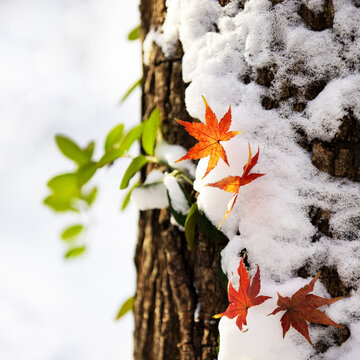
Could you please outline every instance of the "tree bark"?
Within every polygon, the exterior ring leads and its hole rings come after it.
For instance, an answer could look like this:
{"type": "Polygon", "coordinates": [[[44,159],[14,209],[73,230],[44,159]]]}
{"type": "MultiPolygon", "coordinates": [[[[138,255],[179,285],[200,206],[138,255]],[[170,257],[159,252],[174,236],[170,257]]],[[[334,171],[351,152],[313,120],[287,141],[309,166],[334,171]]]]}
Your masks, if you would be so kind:
{"type": "MultiPolygon", "coordinates": [[[[134,308],[135,320],[134,343],[134,356],[135,360],[170,359],[191,360],[195,359],[208,360],[217,358],[218,334],[218,321],[211,317],[225,309],[227,302],[226,292],[219,280],[218,271],[219,254],[223,246],[212,242],[203,234],[199,232],[196,239],[196,247],[194,253],[188,250],[184,233],[170,223],[170,213],[167,209],[140,212],[139,234],[135,257],[137,273],[137,284],[134,308]]],[[[188,149],[195,142],[174,119],[178,118],[187,121],[191,120],[184,103],[184,95],[186,87],[182,80],[182,45],[178,43],[175,55],[170,59],[165,58],[160,48],[154,45],[156,49],[152,55],[149,66],[143,65],[143,76],[142,115],[145,120],[156,106],[161,110],[161,132],[164,140],[171,144],[180,144],[188,149]]],[[[143,41],[151,26],[156,28],[163,23],[166,10],[164,0],[143,0],[140,5],[141,17],[141,37],[143,41]]],[[[152,169],[149,165],[147,172],[152,169]]]]}
{"type": "MultiPolygon", "coordinates": [[[[137,273],[137,284],[134,311],[135,315],[134,356],[135,360],[169,359],[174,360],[217,359],[218,322],[211,318],[214,314],[224,311],[227,305],[226,293],[219,280],[218,269],[219,253],[225,244],[220,245],[212,242],[200,232],[196,240],[196,248],[194,252],[189,252],[183,233],[177,228],[170,224],[170,212],[166,209],[141,212],[139,224],[139,235],[135,258],[137,273]]],[[[184,103],[184,94],[186,87],[182,80],[182,47],[178,42],[175,55],[170,59],[166,58],[159,47],[155,46],[149,65],[143,66],[142,99],[142,115],[145,120],[154,108],[159,107],[161,114],[161,130],[163,138],[170,144],[180,144],[188,149],[194,142],[173,119],[177,118],[187,121],[191,120],[184,103]]],[[[336,177],[346,177],[354,181],[360,181],[360,128],[359,121],[349,110],[337,135],[329,142],[314,140],[310,142],[300,130],[301,144],[311,153],[314,166],[336,177]]],[[[278,107],[280,103],[291,100],[295,111],[302,112],[306,107],[307,102],[315,98],[322,90],[330,79],[318,82],[301,89],[285,83],[280,93],[262,98],[262,106],[268,110],[278,107]]],[[[141,37],[143,41],[151,26],[157,28],[163,23],[166,13],[165,0],[142,0],[140,5],[141,17],[141,37]]],[[[332,0],[325,0],[324,12],[315,15],[306,5],[300,5],[299,14],[309,29],[319,31],[332,27],[334,12],[332,0]]],[[[349,296],[351,289],[344,286],[335,268],[323,267],[321,280],[331,296],[349,296]]],[[[312,208],[309,214],[312,222],[318,229],[318,235],[332,237],[329,229],[330,209],[312,208]]],[[[255,81],[260,85],[270,89],[273,80],[276,76],[276,69],[252,69],[255,77],[250,76],[242,81],[255,81]]],[[[340,345],[350,337],[349,329],[336,329],[334,331],[335,342],[340,345]]],[[[325,352],[329,346],[320,341],[316,346],[318,353],[325,352]]],[[[308,278],[309,274],[305,265],[297,271],[299,276],[308,278]]],[[[274,7],[283,0],[271,0],[274,7]]],[[[220,4],[224,6],[231,1],[219,0],[220,4]]],[[[313,241],[318,241],[315,234],[313,241]]],[[[239,7],[243,5],[240,0],[239,7]]]]}

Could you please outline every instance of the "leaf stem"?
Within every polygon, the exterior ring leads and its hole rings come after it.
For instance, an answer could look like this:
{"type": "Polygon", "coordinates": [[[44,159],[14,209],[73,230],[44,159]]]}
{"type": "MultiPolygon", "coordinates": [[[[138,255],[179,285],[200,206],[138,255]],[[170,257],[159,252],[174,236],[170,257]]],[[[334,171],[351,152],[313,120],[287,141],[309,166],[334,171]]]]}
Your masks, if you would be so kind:
{"type": "MultiPolygon", "coordinates": [[[[154,156],[147,155],[145,156],[148,161],[153,163],[162,164],[162,163],[158,158],[154,156]]],[[[166,163],[165,165],[167,165],[166,163]]]]}
{"type": "Polygon", "coordinates": [[[180,172],[178,176],[179,177],[181,178],[193,187],[194,184],[192,180],[185,175],[184,173],[180,172]]]}

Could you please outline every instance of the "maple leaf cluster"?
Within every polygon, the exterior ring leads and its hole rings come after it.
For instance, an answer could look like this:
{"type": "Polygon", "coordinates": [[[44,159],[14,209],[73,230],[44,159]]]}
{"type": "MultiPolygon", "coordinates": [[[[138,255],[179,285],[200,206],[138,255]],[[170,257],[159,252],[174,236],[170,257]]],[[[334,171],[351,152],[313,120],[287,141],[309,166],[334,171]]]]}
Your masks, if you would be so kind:
{"type": "MultiPolygon", "coordinates": [[[[307,323],[314,323],[333,326],[341,328],[344,327],[336,323],[319,310],[317,308],[322,306],[331,304],[341,299],[342,297],[329,299],[310,294],[313,291],[315,283],[321,274],[319,272],[309,283],[294,293],[291,297],[283,297],[278,293],[277,307],[270,315],[274,315],[281,311],[286,311],[280,320],[283,331],[283,338],[291,326],[306,338],[312,346],[307,323]]],[[[260,272],[259,266],[257,266],[257,271],[251,283],[251,285],[248,273],[244,265],[244,257],[240,262],[238,269],[239,279],[239,287],[236,291],[229,280],[228,291],[228,295],[229,305],[225,312],[212,316],[218,318],[225,316],[231,319],[236,318],[236,324],[242,332],[243,325],[247,325],[246,320],[248,309],[254,306],[259,305],[272,297],[266,296],[258,295],[261,289],[260,272]]]]}
{"type": "Polygon", "coordinates": [[[251,157],[252,156],[250,144],[249,145],[249,155],[248,160],[244,167],[242,176],[229,176],[218,181],[214,183],[207,184],[207,186],[215,187],[219,188],[223,190],[234,194],[228,203],[227,210],[224,217],[219,226],[219,229],[231,211],[237,199],[240,187],[247,184],[251,182],[257,178],[262,176],[266,174],[255,173],[249,174],[252,169],[256,164],[258,160],[259,154],[259,149],[255,156],[251,157]]]}
{"type": "MultiPolygon", "coordinates": [[[[205,105],[205,124],[201,123],[193,123],[177,120],[177,122],[184,126],[188,133],[198,140],[199,142],[193,147],[181,158],[177,160],[177,162],[189,159],[200,159],[209,156],[208,166],[206,171],[202,178],[204,178],[209,172],[215,168],[220,158],[229,166],[228,160],[225,150],[219,142],[229,140],[242,131],[229,131],[231,124],[231,105],[219,123],[215,114],[210,107],[204,97],[203,98],[205,105]]],[[[249,143],[249,155],[248,160],[243,169],[243,174],[240,176],[229,176],[214,183],[207,184],[207,186],[215,187],[234,194],[228,204],[226,213],[219,226],[220,227],[231,211],[237,199],[240,187],[245,185],[251,182],[257,178],[266,174],[249,173],[257,163],[259,155],[259,147],[256,156],[252,157],[251,148],[249,143]]]]}
{"type": "MultiPolygon", "coordinates": [[[[278,293],[277,308],[270,315],[274,315],[281,311],[286,311],[280,319],[284,338],[291,326],[305,337],[311,345],[307,322],[333,326],[343,328],[316,308],[337,302],[341,297],[330,299],[320,297],[309,293],[313,291],[315,283],[319,277],[320,272],[308,284],[297,291],[290,297],[283,297],[278,293]]],[[[229,140],[242,131],[229,131],[231,124],[231,106],[219,122],[203,96],[206,109],[205,114],[205,123],[191,123],[177,120],[190,134],[199,141],[185,155],[176,162],[188,159],[199,159],[209,156],[208,166],[203,178],[213,170],[221,158],[229,166],[226,152],[220,142],[229,140]]],[[[241,331],[247,323],[246,318],[250,308],[261,304],[272,297],[259,295],[261,287],[260,270],[258,264],[256,273],[251,283],[248,273],[245,267],[243,258],[240,262],[238,269],[239,281],[238,291],[234,289],[231,280],[228,285],[228,295],[229,305],[225,312],[215,315],[214,318],[219,318],[225,316],[231,319],[236,318],[236,324],[241,331]]],[[[230,213],[233,208],[238,196],[240,187],[245,185],[266,174],[250,173],[258,161],[260,149],[253,157],[249,143],[249,153],[247,162],[243,168],[242,176],[228,176],[216,182],[207,184],[207,186],[215,187],[234,194],[228,204],[226,213],[220,224],[219,228],[230,213]]]]}

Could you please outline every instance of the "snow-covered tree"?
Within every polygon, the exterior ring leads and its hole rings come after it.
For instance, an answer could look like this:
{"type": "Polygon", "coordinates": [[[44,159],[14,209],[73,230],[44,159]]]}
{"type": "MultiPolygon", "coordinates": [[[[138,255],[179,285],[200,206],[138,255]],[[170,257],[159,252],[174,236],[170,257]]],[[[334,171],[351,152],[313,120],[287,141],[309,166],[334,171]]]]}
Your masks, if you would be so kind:
{"type": "MultiPolygon", "coordinates": [[[[140,5],[144,63],[142,113],[145,120],[156,107],[160,108],[162,138],[168,143],[190,148],[194,141],[175,120],[204,119],[203,95],[219,118],[232,106],[232,130],[243,131],[239,136],[224,144],[230,167],[221,158],[215,169],[203,179],[208,159],[201,159],[197,165],[194,187],[198,193],[197,204],[216,227],[221,223],[231,194],[206,185],[230,175],[240,175],[248,156],[248,143],[261,150],[256,170],[267,175],[241,189],[234,207],[221,228],[228,239],[216,243],[197,229],[193,252],[188,249],[184,234],[171,220],[170,209],[141,211],[139,237],[135,257],[137,272],[137,286],[134,310],[135,314],[134,359],[213,359],[217,357],[218,323],[212,316],[225,310],[228,303],[226,293],[219,280],[219,254],[223,271],[235,285],[238,281],[237,270],[242,254],[246,252],[250,275],[254,275],[257,263],[261,269],[262,293],[273,298],[249,310],[247,320],[248,332],[240,332],[233,320],[223,318],[220,323],[220,359],[292,360],[321,359],[358,359],[360,351],[360,298],[359,289],[360,267],[359,212],[360,190],[360,5],[358,0],[196,0],[142,0],[140,5]],[[323,310],[342,328],[313,325],[309,326],[313,347],[292,327],[283,339],[279,314],[268,316],[276,307],[277,294],[288,297],[311,280],[321,270],[321,274],[313,293],[325,297],[345,297],[323,310]]],[[[143,181],[152,168],[148,165],[143,181]]]]}

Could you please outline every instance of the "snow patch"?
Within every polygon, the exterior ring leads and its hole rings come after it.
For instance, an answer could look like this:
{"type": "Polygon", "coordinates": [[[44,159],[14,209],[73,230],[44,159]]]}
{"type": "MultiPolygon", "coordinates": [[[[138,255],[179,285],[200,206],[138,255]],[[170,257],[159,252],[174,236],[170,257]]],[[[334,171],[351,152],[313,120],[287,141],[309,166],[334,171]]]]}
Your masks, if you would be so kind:
{"type": "Polygon", "coordinates": [[[164,178],[164,184],[166,187],[170,197],[172,206],[175,211],[184,215],[188,214],[190,208],[187,200],[178,182],[175,177],[167,174],[164,178]]]}
{"type": "Polygon", "coordinates": [[[179,19],[178,14],[180,5],[178,0],[167,0],[166,3],[167,11],[167,15],[163,25],[156,30],[152,28],[148,33],[143,43],[143,60],[144,64],[149,65],[154,43],[161,47],[163,52],[166,57],[171,58],[174,54],[176,48],[176,44],[178,40],[178,27],[179,19]]]}
{"type": "Polygon", "coordinates": [[[186,149],[179,145],[171,145],[163,141],[155,148],[155,156],[161,160],[165,162],[171,167],[177,169],[184,172],[188,174],[193,178],[195,177],[195,164],[190,160],[185,160],[177,163],[176,161],[182,157],[187,153],[186,149]]]}
{"type": "Polygon", "coordinates": [[[161,171],[157,170],[153,170],[148,174],[143,186],[138,187],[133,190],[131,196],[131,201],[137,206],[139,210],[143,210],[156,209],[166,208],[168,205],[167,193],[166,188],[163,182],[164,175],[161,171]]]}

